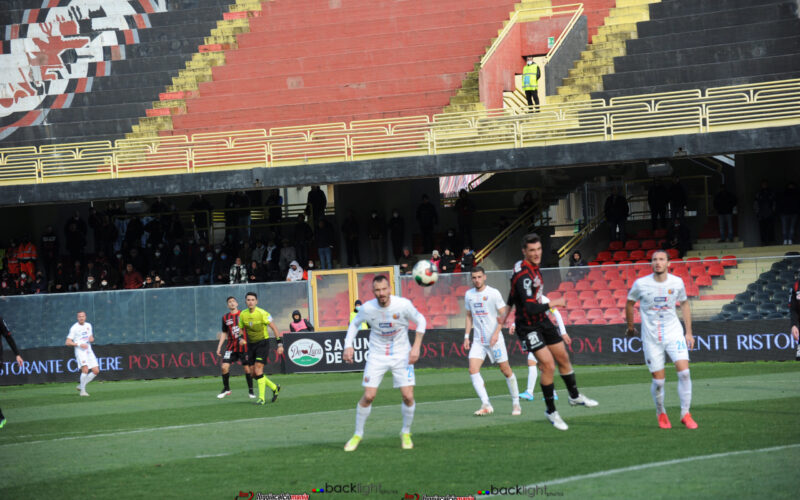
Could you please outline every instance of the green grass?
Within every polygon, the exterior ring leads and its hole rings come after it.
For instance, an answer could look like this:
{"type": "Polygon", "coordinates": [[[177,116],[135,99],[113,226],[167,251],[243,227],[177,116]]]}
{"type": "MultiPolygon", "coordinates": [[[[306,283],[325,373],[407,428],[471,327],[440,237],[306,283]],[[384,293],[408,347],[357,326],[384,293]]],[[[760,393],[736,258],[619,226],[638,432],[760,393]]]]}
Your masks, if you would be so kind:
{"type": "MultiPolygon", "coordinates": [[[[680,426],[675,374],[667,372],[666,403],[674,427],[671,431],[658,430],[649,390],[649,376],[643,366],[577,367],[580,389],[601,403],[596,409],[570,408],[560,379],[558,409],[571,428],[566,432],[557,431],[544,420],[542,400],[523,402],[523,417],[512,417],[506,384],[498,370],[488,366],[482,371],[496,414],[481,419],[470,415],[479,405],[465,369],[418,370],[416,396],[418,404],[413,429],[415,450],[400,450],[400,397],[386,377],[367,424],[365,437],[356,453],[344,453],[341,448],[353,431],[355,404],[361,393],[360,374],[277,375],[272,379],[284,386],[277,403],[256,408],[247,397],[243,377],[232,377],[232,397],[216,400],[220,378],[90,383],[91,398],[79,398],[72,383],[0,388],[0,402],[9,422],[0,432],[0,499],[12,499],[31,495],[58,498],[235,498],[240,491],[304,493],[329,485],[357,483],[371,494],[312,494],[311,498],[402,498],[405,493],[469,495],[491,487],[546,485],[548,494],[568,498],[662,498],[673,497],[727,498],[747,496],[794,499],[798,490],[793,480],[800,453],[800,437],[800,363],[699,363],[692,365],[694,396],[692,412],[701,428],[691,432],[680,426]]],[[[525,367],[515,369],[523,386],[525,367]]]]}

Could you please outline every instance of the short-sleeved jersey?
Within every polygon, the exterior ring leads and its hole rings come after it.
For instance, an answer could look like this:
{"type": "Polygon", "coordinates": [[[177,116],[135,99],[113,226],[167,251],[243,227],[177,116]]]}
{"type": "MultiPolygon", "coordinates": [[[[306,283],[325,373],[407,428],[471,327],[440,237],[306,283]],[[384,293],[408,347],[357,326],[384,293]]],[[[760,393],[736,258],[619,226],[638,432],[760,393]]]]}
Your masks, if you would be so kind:
{"type": "Polygon", "coordinates": [[[240,333],[244,333],[248,343],[255,343],[269,338],[268,326],[272,321],[271,315],[263,309],[256,307],[252,314],[247,308],[239,313],[239,323],[240,333]]]}
{"type": "Polygon", "coordinates": [[[390,299],[390,304],[386,307],[381,307],[376,298],[364,303],[354,318],[351,320],[345,342],[345,347],[352,347],[353,341],[361,324],[365,321],[371,328],[369,347],[370,357],[374,354],[390,356],[395,355],[406,355],[410,352],[411,346],[408,333],[410,321],[416,323],[416,332],[425,333],[426,321],[423,315],[419,313],[410,300],[405,298],[392,295],[390,299]]]}
{"type": "Polygon", "coordinates": [[[532,264],[526,261],[520,261],[515,264],[511,281],[508,303],[509,307],[515,307],[515,323],[518,331],[528,331],[542,326],[552,328],[552,323],[547,315],[550,306],[542,304],[543,290],[543,280],[538,266],[532,264]]]}
{"type": "Polygon", "coordinates": [[[80,349],[80,344],[89,344],[89,350],[91,350],[91,346],[89,340],[93,335],[92,325],[89,322],[85,322],[82,326],[77,322],[71,326],[69,333],[68,338],[79,345],[74,348],[76,351],[80,349]]]}
{"type": "Polygon", "coordinates": [[[664,282],[659,283],[654,279],[654,275],[650,274],[636,280],[627,297],[628,301],[639,301],[642,324],[641,328],[642,340],[661,342],[667,337],[683,336],[683,328],[676,313],[676,304],[688,300],[683,280],[676,276],[669,274],[664,282]]]}
{"type": "Polygon", "coordinates": [[[239,323],[240,311],[227,312],[222,318],[222,331],[226,333],[227,337],[226,351],[237,352],[247,352],[247,346],[240,343],[241,334],[239,323]]]}
{"type": "Polygon", "coordinates": [[[475,288],[468,290],[465,295],[465,309],[472,315],[474,336],[472,340],[488,346],[497,325],[497,320],[498,312],[506,306],[506,305],[499,291],[493,287],[486,285],[482,291],[479,291],[475,288]]]}

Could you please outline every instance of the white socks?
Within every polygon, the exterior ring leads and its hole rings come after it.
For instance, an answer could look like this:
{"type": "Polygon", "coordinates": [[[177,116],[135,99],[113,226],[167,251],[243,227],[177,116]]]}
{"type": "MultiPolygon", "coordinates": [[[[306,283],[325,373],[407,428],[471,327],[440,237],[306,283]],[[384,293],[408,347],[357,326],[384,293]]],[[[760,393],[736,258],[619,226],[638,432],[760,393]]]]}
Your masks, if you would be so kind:
{"type": "Polygon", "coordinates": [[[538,365],[529,365],[528,368],[527,391],[529,394],[533,394],[538,374],[538,365]]]}
{"type": "Polygon", "coordinates": [[[93,372],[89,372],[86,377],[86,381],[84,386],[93,380],[96,376],[93,372]]]}
{"type": "Polygon", "coordinates": [[[80,390],[84,392],[85,388],[87,381],[87,374],[81,372],[80,377],[80,390]]]}
{"type": "Polygon", "coordinates": [[[355,435],[363,437],[365,423],[371,411],[371,406],[363,407],[359,404],[357,404],[356,418],[355,435]]]}
{"type": "Polygon", "coordinates": [[[512,399],[512,405],[519,405],[519,396],[518,385],[517,380],[515,374],[511,373],[513,374],[505,379],[512,399]]]}
{"type": "Polygon", "coordinates": [[[681,412],[681,419],[689,412],[692,394],[692,385],[690,377],[690,369],[677,372],[678,378],[678,392],[680,400],[681,412]]]}
{"type": "Polygon", "coordinates": [[[473,386],[481,401],[483,405],[490,405],[488,394],[485,388],[484,381],[481,376],[479,372],[475,374],[470,374],[470,376],[473,386]]]}
{"type": "Polygon", "coordinates": [[[657,414],[665,413],[664,404],[664,389],[665,379],[652,379],[651,389],[651,393],[657,410],[657,414]]]}
{"type": "Polygon", "coordinates": [[[410,406],[406,406],[405,403],[401,403],[401,407],[403,426],[401,432],[404,433],[410,433],[410,429],[413,421],[415,409],[415,403],[410,406]]]}

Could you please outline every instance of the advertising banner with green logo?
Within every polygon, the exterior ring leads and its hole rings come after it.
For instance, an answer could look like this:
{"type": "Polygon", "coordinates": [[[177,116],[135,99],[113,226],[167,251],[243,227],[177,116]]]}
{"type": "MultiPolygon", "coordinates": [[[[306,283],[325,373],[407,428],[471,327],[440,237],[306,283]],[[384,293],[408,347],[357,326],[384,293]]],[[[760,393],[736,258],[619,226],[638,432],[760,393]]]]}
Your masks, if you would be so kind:
{"type": "Polygon", "coordinates": [[[333,332],[309,332],[287,333],[283,334],[287,373],[309,372],[362,371],[365,365],[368,348],[368,342],[369,330],[364,330],[359,332],[354,342],[354,362],[350,364],[343,363],[342,357],[346,332],[339,331],[333,332]]]}

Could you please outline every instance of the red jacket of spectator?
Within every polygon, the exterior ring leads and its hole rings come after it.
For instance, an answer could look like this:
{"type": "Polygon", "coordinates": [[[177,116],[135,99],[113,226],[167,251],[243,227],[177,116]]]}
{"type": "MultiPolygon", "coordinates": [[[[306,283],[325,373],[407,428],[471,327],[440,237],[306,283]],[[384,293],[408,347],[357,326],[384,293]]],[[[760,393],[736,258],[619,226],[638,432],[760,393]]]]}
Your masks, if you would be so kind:
{"type": "Polygon", "coordinates": [[[134,270],[131,272],[125,272],[123,278],[123,289],[135,289],[142,288],[143,284],[143,279],[141,275],[138,271],[134,270]]]}

